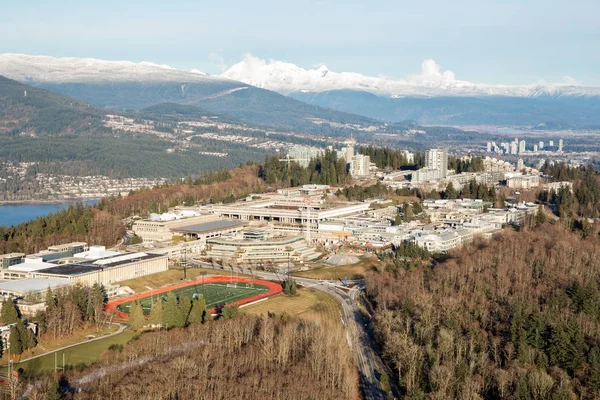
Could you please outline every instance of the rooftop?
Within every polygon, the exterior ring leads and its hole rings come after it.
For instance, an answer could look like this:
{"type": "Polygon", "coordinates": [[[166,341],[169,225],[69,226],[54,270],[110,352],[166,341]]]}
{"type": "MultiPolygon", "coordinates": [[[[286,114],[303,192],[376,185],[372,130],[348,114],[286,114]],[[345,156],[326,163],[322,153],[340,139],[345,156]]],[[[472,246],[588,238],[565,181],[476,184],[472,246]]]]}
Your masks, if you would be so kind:
{"type": "Polygon", "coordinates": [[[73,276],[95,271],[102,270],[103,267],[89,263],[78,263],[74,264],[66,264],[60,265],[36,271],[43,274],[61,275],[66,276],[73,276]]]}
{"type": "Polygon", "coordinates": [[[88,251],[83,252],[74,254],[73,257],[77,258],[81,258],[85,259],[94,260],[102,258],[115,256],[123,253],[107,250],[105,246],[90,246],[88,251]]]}
{"type": "Polygon", "coordinates": [[[23,253],[6,253],[8,254],[4,254],[0,255],[0,259],[18,258],[23,257],[26,255],[23,253]]]}
{"type": "Polygon", "coordinates": [[[270,238],[266,240],[252,240],[236,238],[228,238],[224,237],[218,238],[211,238],[207,240],[207,244],[213,244],[236,245],[241,247],[246,246],[269,245],[282,245],[294,243],[304,239],[304,236],[295,236],[292,235],[288,236],[278,236],[270,238]]]}
{"type": "Polygon", "coordinates": [[[222,220],[218,220],[214,221],[190,225],[186,225],[171,229],[171,230],[175,232],[190,233],[194,233],[199,234],[242,226],[245,224],[237,221],[222,220]]]}
{"type": "Polygon", "coordinates": [[[115,257],[111,260],[110,258],[101,260],[103,262],[91,262],[89,261],[77,263],[59,265],[37,271],[38,273],[45,274],[69,276],[74,276],[91,272],[103,270],[109,268],[115,267],[153,258],[164,257],[164,255],[159,254],[137,253],[122,253],[117,257],[115,257]]]}
{"type": "Polygon", "coordinates": [[[29,292],[37,292],[45,290],[49,287],[54,288],[69,285],[69,281],[67,279],[45,278],[33,278],[29,279],[10,281],[0,283],[0,292],[10,292],[23,294],[29,292]]]}
{"type": "Polygon", "coordinates": [[[12,271],[29,272],[37,271],[43,269],[53,266],[53,264],[48,263],[44,262],[41,258],[25,258],[23,263],[17,264],[7,268],[12,271]]]}

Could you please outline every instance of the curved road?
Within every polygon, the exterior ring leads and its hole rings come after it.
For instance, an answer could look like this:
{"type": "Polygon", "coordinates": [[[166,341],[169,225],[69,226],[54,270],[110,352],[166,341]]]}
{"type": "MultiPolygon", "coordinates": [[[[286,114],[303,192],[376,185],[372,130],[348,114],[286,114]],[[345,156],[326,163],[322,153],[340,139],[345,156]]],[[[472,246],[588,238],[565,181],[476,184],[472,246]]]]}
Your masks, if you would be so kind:
{"type": "MultiPolygon", "coordinates": [[[[365,329],[365,323],[358,307],[357,298],[363,288],[363,281],[356,281],[357,285],[350,289],[341,287],[338,281],[333,281],[294,277],[297,283],[305,287],[310,287],[326,293],[337,299],[341,304],[343,313],[342,318],[351,347],[354,352],[359,371],[364,399],[372,400],[386,400],[386,395],[379,381],[378,365],[384,365],[373,347],[372,343],[365,329]]],[[[284,277],[277,273],[252,270],[251,274],[262,279],[282,281],[284,277]]],[[[192,260],[187,262],[206,268],[222,270],[214,265],[196,260],[192,260]]],[[[243,273],[248,274],[249,270],[238,268],[243,273]]]]}

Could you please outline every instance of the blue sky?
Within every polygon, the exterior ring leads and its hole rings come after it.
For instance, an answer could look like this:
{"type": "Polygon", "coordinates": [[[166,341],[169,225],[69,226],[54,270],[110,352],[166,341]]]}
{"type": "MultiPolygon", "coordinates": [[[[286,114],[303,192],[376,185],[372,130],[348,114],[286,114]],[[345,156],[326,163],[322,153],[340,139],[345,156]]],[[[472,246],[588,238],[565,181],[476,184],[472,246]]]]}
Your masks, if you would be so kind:
{"type": "Polygon", "coordinates": [[[196,68],[209,73],[218,73],[223,66],[235,64],[247,51],[261,58],[289,61],[305,68],[324,63],[333,71],[348,71],[399,78],[418,73],[423,59],[432,58],[446,70],[452,70],[458,79],[477,82],[514,84],[563,81],[566,75],[583,84],[600,86],[600,0],[521,0],[489,1],[485,0],[341,1],[237,1],[130,1],[66,1],[36,0],[22,1],[4,0],[0,12],[0,52],[86,57],[114,60],[149,61],[186,69],[196,68]]]}

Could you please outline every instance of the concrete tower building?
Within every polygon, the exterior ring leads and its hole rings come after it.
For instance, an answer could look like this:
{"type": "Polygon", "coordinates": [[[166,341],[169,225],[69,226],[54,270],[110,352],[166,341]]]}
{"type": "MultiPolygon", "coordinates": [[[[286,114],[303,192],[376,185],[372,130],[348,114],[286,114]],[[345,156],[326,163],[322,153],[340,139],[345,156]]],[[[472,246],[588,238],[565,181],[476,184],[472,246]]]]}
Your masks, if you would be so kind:
{"type": "Polygon", "coordinates": [[[510,143],[510,154],[512,155],[516,155],[518,152],[518,144],[514,141],[510,143]]]}
{"type": "Polygon", "coordinates": [[[448,157],[447,149],[430,149],[425,154],[425,168],[435,170],[439,172],[439,177],[444,179],[447,175],[448,157]]]}
{"type": "Polygon", "coordinates": [[[347,141],[346,142],[346,153],[345,158],[347,163],[351,162],[355,154],[354,152],[354,148],[356,144],[356,142],[352,137],[347,141]]]}

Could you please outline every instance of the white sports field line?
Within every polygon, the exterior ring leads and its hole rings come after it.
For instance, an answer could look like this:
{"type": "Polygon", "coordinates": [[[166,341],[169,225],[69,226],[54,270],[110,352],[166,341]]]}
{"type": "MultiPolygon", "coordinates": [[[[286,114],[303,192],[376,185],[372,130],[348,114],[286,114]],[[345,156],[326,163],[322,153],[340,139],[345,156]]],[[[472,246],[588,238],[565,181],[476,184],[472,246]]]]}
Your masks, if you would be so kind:
{"type": "MultiPolygon", "coordinates": [[[[206,303],[207,307],[212,307],[221,304],[225,304],[234,301],[238,299],[243,299],[250,296],[252,293],[257,292],[261,293],[268,291],[268,288],[253,287],[253,288],[242,287],[238,288],[232,288],[228,287],[224,290],[228,291],[237,290],[238,292],[210,303],[206,303]]],[[[185,287],[178,290],[179,294],[184,294],[192,288],[191,285],[189,287],[185,287]]],[[[146,306],[142,305],[143,310],[151,310],[151,306],[146,306]]],[[[224,287],[223,285],[215,284],[206,284],[206,286],[217,286],[224,287]]],[[[132,305],[128,304],[127,312],[132,305]]],[[[194,294],[202,294],[200,293],[194,292],[194,294]]],[[[147,300],[147,298],[143,298],[142,300],[147,300]]],[[[220,291],[215,294],[220,294],[220,291]]]]}

